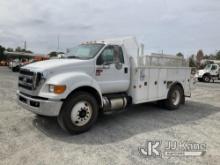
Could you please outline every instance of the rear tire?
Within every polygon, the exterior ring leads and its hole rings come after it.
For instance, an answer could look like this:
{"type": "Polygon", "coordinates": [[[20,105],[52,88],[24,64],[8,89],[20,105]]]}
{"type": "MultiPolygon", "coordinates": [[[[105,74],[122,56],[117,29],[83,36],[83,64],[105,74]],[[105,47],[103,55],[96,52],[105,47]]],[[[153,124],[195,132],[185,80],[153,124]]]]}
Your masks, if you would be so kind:
{"type": "Polygon", "coordinates": [[[184,104],[185,103],[185,99],[183,90],[180,86],[176,85],[174,86],[169,90],[167,99],[165,100],[164,101],[164,105],[166,109],[171,110],[175,110],[179,108],[180,104],[184,104]]]}
{"type": "Polygon", "coordinates": [[[96,99],[89,93],[85,92],[77,92],[72,95],[66,99],[66,100],[63,104],[61,111],[58,117],[58,122],[61,127],[62,128],[67,131],[71,134],[78,134],[86,131],[89,130],[96,121],[98,116],[98,107],[96,99]]]}

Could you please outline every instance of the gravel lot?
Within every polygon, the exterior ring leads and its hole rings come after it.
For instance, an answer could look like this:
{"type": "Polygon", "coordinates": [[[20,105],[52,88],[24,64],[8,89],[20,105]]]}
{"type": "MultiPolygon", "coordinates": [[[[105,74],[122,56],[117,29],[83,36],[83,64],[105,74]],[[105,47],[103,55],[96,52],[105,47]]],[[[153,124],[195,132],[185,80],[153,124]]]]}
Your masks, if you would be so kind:
{"type": "Polygon", "coordinates": [[[55,118],[40,118],[18,106],[16,102],[17,73],[12,73],[7,67],[0,67],[0,160],[0,164],[58,164],[152,164],[219,164],[220,158],[220,81],[215,83],[198,83],[196,88],[192,93],[192,97],[186,101],[186,104],[176,111],[167,111],[153,104],[144,104],[135,106],[122,113],[112,115],[108,115],[101,117],[93,128],[88,132],[78,135],[72,136],[61,130],[57,123],[55,118]],[[169,140],[180,142],[187,141],[198,143],[205,143],[207,146],[207,151],[204,156],[192,157],[164,157],[160,158],[144,157],[139,153],[138,147],[144,147],[146,140],[159,140],[163,143],[169,140]]]}

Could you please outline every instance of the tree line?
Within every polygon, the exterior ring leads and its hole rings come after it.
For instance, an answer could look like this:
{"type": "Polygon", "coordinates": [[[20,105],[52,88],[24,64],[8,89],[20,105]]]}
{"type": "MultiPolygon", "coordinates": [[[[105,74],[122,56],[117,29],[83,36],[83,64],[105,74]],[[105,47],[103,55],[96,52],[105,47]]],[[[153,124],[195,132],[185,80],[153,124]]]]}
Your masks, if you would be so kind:
{"type": "MultiPolygon", "coordinates": [[[[205,59],[206,60],[220,60],[220,50],[216,51],[216,53],[212,54],[204,54],[203,50],[200,49],[196,54],[192,54],[192,55],[188,57],[189,65],[190,67],[194,67],[199,68],[204,67],[202,66],[205,65],[200,62],[205,59]]],[[[179,57],[184,57],[184,55],[180,52],[175,55],[179,57]]]]}
{"type": "Polygon", "coordinates": [[[21,52],[30,53],[34,53],[32,51],[24,49],[18,46],[18,47],[14,49],[9,47],[7,48],[3,47],[5,46],[0,45],[0,60],[6,60],[6,57],[4,53],[5,51],[10,52],[21,52]]]}

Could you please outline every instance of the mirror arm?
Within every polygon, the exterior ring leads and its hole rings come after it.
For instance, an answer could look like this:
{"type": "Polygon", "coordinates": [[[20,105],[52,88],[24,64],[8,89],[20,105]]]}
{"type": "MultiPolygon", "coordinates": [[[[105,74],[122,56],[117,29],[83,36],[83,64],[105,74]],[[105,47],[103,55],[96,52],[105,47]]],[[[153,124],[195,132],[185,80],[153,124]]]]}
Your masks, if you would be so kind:
{"type": "Polygon", "coordinates": [[[110,68],[110,64],[103,64],[102,67],[103,65],[103,69],[109,69],[110,68]]]}

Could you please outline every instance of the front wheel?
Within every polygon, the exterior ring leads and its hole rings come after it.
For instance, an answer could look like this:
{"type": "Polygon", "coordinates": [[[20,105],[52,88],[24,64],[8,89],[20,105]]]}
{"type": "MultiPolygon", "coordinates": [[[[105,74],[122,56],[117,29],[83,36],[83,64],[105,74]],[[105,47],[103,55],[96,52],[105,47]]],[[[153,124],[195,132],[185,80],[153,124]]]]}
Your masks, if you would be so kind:
{"type": "Polygon", "coordinates": [[[72,134],[76,134],[84,132],[90,129],[95,122],[96,122],[98,114],[98,108],[96,99],[89,93],[85,92],[76,92],[76,93],[72,95],[64,102],[60,113],[58,117],[58,122],[61,127],[66,130],[70,133],[72,134]]]}
{"type": "Polygon", "coordinates": [[[201,82],[204,80],[202,78],[198,78],[198,81],[201,82]]]}
{"type": "Polygon", "coordinates": [[[203,81],[208,83],[208,81],[209,83],[211,79],[210,76],[206,75],[203,76],[203,81]]]}
{"type": "Polygon", "coordinates": [[[184,104],[185,100],[184,96],[184,92],[183,92],[182,88],[177,85],[173,87],[169,90],[168,96],[166,100],[164,102],[165,107],[169,110],[173,110],[178,109],[181,103],[184,104]]]}

